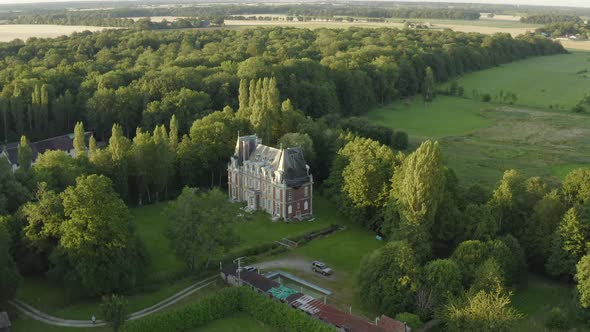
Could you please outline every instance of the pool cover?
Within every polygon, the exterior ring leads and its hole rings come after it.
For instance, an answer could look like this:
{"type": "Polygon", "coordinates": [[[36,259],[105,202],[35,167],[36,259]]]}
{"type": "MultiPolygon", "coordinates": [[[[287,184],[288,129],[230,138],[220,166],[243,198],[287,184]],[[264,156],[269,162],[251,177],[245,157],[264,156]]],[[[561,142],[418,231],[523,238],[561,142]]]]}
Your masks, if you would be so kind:
{"type": "Polygon", "coordinates": [[[298,292],[292,289],[282,285],[278,287],[273,288],[268,291],[272,296],[281,300],[284,300],[291,295],[298,293],[298,292]]]}

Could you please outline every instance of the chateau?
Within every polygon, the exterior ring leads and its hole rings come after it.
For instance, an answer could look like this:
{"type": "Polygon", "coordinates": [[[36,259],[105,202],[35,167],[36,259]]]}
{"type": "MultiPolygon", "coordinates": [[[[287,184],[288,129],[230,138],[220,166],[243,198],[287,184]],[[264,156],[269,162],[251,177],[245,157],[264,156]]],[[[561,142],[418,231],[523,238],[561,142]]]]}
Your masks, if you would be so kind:
{"type": "Polygon", "coordinates": [[[274,220],[299,220],[312,216],[313,177],[310,173],[310,169],[306,162],[301,148],[278,149],[261,144],[261,140],[255,135],[238,137],[234,154],[230,159],[228,166],[228,189],[230,200],[237,202],[246,202],[249,210],[263,210],[270,214],[274,220]]]}

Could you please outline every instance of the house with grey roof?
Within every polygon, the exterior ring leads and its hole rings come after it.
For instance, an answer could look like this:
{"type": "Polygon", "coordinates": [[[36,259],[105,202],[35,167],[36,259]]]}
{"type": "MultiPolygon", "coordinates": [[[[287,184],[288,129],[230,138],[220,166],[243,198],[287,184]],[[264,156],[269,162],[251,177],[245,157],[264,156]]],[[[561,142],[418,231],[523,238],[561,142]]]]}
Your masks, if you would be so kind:
{"type": "Polygon", "coordinates": [[[230,159],[228,166],[228,189],[230,201],[239,202],[246,202],[249,210],[263,210],[270,214],[274,220],[300,220],[313,216],[312,202],[313,194],[313,177],[310,173],[310,168],[306,163],[302,149],[298,147],[283,149],[263,145],[261,140],[256,135],[238,136],[234,154],[230,159]]]}
{"type": "MultiPolygon", "coordinates": [[[[32,152],[32,164],[35,163],[39,155],[47,151],[54,150],[60,150],[73,157],[75,157],[75,151],[73,143],[74,137],[74,133],[54,137],[30,143],[29,142],[32,152]]],[[[21,166],[18,163],[18,148],[19,142],[13,142],[5,145],[1,154],[7,158],[11,164],[14,172],[21,166]]],[[[85,132],[85,140],[87,144],[92,134],[92,132],[85,132]]]]}

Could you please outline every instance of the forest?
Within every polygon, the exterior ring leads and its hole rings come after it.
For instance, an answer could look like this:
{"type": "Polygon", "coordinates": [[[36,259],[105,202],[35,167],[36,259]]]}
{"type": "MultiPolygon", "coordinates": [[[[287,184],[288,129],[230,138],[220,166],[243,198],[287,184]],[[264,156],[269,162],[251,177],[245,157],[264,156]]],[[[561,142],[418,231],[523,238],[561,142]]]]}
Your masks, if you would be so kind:
{"type": "Polygon", "coordinates": [[[583,23],[583,20],[578,16],[569,15],[549,14],[544,14],[540,15],[532,15],[523,17],[519,20],[523,23],[542,24],[562,23],[566,22],[579,23],[583,23]]]}
{"type": "Polygon", "coordinates": [[[557,22],[555,23],[548,24],[536,30],[537,33],[546,34],[552,37],[557,38],[572,35],[578,36],[580,38],[590,38],[590,25],[586,24],[583,22],[557,22]]]}

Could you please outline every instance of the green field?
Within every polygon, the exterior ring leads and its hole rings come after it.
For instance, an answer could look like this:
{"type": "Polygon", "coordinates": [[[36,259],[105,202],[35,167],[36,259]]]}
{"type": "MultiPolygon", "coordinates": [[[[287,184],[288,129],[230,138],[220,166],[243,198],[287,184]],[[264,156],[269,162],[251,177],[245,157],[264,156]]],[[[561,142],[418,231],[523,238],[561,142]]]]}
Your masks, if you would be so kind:
{"type": "Polygon", "coordinates": [[[504,83],[512,80],[520,82],[519,90],[514,87],[513,92],[519,95],[519,104],[528,102],[528,106],[505,106],[494,103],[484,103],[476,99],[439,96],[426,108],[420,97],[396,103],[370,111],[366,117],[373,122],[409,133],[413,148],[426,138],[439,140],[447,164],[456,171],[457,176],[466,184],[479,183],[491,189],[507,169],[516,169],[528,176],[542,176],[556,181],[566,175],[571,169],[590,164],[590,116],[586,114],[576,114],[566,110],[548,109],[553,100],[547,95],[538,94],[538,99],[534,98],[535,92],[546,88],[564,106],[569,99],[572,106],[586,93],[590,91],[590,78],[587,84],[580,84],[580,75],[575,74],[575,68],[581,69],[583,64],[590,69],[590,52],[577,54],[553,56],[529,59],[520,62],[467,75],[460,80],[466,91],[471,90],[471,83],[479,89],[485,87],[489,92],[500,91],[504,83]],[[525,84],[525,75],[532,72],[539,76],[525,84]],[[561,75],[548,65],[554,61],[558,64],[554,67],[563,69],[561,75]],[[526,69],[518,70],[518,65],[522,65],[526,69]],[[548,106],[542,109],[539,105],[548,106]]]}
{"type": "Polygon", "coordinates": [[[237,313],[232,316],[219,320],[213,322],[203,327],[196,329],[190,331],[192,332],[216,332],[220,331],[227,332],[270,332],[277,331],[243,313],[237,313]]]}
{"type": "Polygon", "coordinates": [[[474,89],[481,93],[488,93],[493,96],[498,95],[501,90],[516,93],[518,98],[516,104],[520,105],[546,109],[551,105],[558,105],[560,109],[570,110],[574,106],[590,91],[590,53],[584,52],[576,52],[571,54],[540,57],[533,58],[502,65],[498,67],[473,73],[466,75],[458,80],[459,85],[464,87],[466,96],[471,97],[474,89]],[[582,73],[586,69],[589,73],[582,73]]]}

